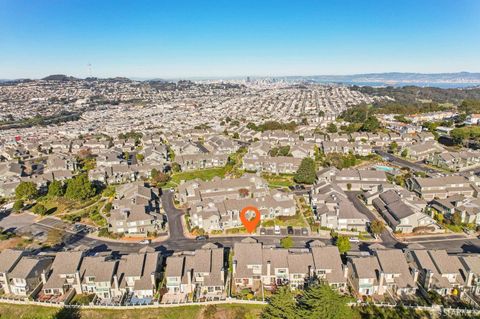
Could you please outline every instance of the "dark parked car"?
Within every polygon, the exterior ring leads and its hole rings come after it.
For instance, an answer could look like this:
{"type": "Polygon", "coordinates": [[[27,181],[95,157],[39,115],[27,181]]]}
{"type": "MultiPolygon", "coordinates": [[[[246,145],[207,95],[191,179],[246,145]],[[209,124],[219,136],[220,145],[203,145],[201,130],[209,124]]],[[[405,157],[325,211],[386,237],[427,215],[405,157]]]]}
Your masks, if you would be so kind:
{"type": "Polygon", "coordinates": [[[197,236],[195,239],[198,241],[203,241],[207,240],[207,237],[205,236],[197,236]]]}
{"type": "Polygon", "coordinates": [[[293,235],[294,233],[293,227],[292,226],[288,226],[287,228],[287,232],[289,235],[293,235]]]}
{"type": "Polygon", "coordinates": [[[266,235],[266,229],[264,228],[260,228],[260,235],[266,235]]]}

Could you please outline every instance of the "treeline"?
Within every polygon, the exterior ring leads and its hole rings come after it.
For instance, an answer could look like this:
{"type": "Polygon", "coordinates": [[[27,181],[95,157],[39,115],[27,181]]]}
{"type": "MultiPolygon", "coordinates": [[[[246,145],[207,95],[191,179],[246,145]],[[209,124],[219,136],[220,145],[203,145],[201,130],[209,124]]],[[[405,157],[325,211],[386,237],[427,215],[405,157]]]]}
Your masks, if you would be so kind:
{"type": "MultiPolygon", "coordinates": [[[[433,87],[420,87],[414,86],[394,87],[390,86],[386,87],[352,86],[351,89],[359,91],[366,94],[377,96],[388,96],[393,98],[398,102],[404,104],[416,103],[420,100],[431,100],[432,102],[443,103],[450,103],[457,104],[466,99],[473,99],[480,100],[480,88],[452,89],[445,89],[433,87]]],[[[381,104],[387,102],[379,102],[381,104]]]]}
{"type": "Polygon", "coordinates": [[[0,122],[0,130],[4,130],[18,128],[27,128],[38,125],[42,126],[56,124],[71,121],[76,121],[80,119],[81,113],[77,112],[71,112],[63,111],[51,116],[42,116],[38,115],[31,118],[24,119],[12,121],[6,121],[0,122]]]}
{"type": "Polygon", "coordinates": [[[267,121],[262,124],[258,125],[255,125],[257,124],[251,122],[247,124],[247,128],[252,129],[252,130],[261,132],[273,130],[285,130],[294,131],[297,127],[298,126],[296,122],[292,121],[287,123],[283,123],[276,121],[267,121]]]}

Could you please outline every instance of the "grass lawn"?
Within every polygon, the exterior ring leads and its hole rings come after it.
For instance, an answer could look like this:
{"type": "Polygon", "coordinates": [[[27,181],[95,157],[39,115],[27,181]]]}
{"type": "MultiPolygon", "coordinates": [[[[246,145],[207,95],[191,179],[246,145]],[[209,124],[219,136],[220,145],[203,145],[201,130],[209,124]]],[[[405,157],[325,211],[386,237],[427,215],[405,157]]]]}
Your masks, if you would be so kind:
{"type": "Polygon", "coordinates": [[[291,226],[294,227],[304,227],[308,226],[307,224],[301,215],[301,213],[297,211],[297,213],[293,216],[281,216],[277,218],[269,220],[266,220],[260,224],[264,227],[272,227],[276,225],[283,227],[291,226]]]}
{"type": "Polygon", "coordinates": [[[212,179],[217,176],[223,178],[227,170],[223,167],[219,168],[215,168],[199,170],[182,172],[174,173],[171,178],[171,180],[163,187],[168,188],[178,186],[182,180],[186,181],[191,180],[198,178],[202,180],[207,181],[212,179]]]}
{"type": "MultiPolygon", "coordinates": [[[[195,305],[197,306],[184,306],[164,308],[137,309],[131,310],[124,309],[114,310],[87,310],[65,309],[28,305],[20,305],[0,304],[0,314],[2,319],[43,319],[66,318],[99,319],[174,319],[182,318],[189,319],[191,318],[200,319],[206,318],[202,314],[205,306],[195,305]]],[[[216,315],[212,318],[258,318],[263,306],[261,305],[216,305],[216,315]]]]}
{"type": "Polygon", "coordinates": [[[274,188],[283,188],[295,185],[295,183],[293,179],[293,175],[282,174],[278,175],[269,174],[264,173],[262,176],[267,182],[269,187],[274,188]]]}

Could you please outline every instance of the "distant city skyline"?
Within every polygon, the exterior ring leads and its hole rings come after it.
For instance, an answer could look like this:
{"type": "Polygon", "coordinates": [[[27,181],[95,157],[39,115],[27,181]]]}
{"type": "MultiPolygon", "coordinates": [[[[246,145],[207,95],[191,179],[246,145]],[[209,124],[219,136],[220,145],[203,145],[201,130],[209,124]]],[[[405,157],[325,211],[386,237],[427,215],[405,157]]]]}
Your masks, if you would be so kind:
{"type": "Polygon", "coordinates": [[[480,1],[471,0],[451,1],[361,1],[324,2],[304,1],[185,1],[179,2],[106,0],[106,1],[52,0],[46,1],[0,0],[0,79],[41,78],[51,74],[64,74],[77,77],[110,77],[123,76],[131,78],[212,78],[272,76],[348,75],[365,73],[406,72],[427,73],[480,72],[480,30],[480,1]]]}

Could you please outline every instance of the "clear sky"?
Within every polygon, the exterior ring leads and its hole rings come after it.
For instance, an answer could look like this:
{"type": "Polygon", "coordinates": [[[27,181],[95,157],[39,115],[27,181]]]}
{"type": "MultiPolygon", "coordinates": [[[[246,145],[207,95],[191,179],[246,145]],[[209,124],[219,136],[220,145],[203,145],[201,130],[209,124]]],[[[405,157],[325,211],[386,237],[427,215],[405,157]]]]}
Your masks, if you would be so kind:
{"type": "Polygon", "coordinates": [[[356,1],[258,0],[212,0],[208,1],[170,0],[143,1],[137,0],[0,0],[0,78],[39,77],[58,73],[82,77],[88,76],[91,63],[91,76],[163,77],[284,75],[346,74],[395,71],[433,73],[437,72],[480,71],[480,0],[361,0],[356,1]]]}

